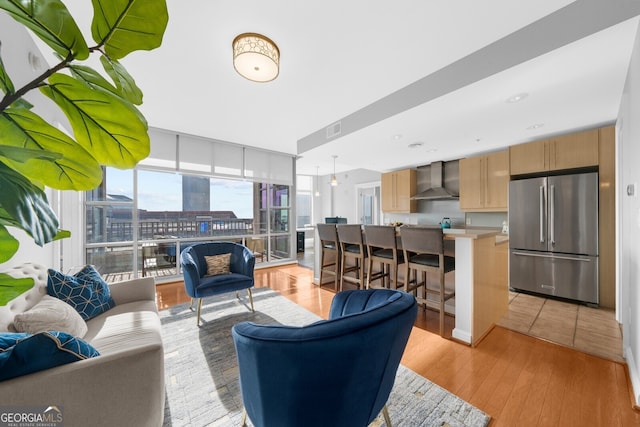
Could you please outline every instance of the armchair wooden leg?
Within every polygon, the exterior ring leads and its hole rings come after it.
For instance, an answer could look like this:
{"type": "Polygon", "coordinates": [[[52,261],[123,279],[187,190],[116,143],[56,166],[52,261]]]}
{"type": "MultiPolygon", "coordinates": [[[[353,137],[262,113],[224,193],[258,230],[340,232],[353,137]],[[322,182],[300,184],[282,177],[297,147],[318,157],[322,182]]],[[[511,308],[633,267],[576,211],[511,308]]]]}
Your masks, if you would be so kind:
{"type": "Polygon", "coordinates": [[[243,412],[241,422],[241,427],[246,427],[247,413],[245,408],[243,408],[243,412]]]}
{"type": "Polygon", "coordinates": [[[384,419],[385,419],[385,423],[387,427],[392,427],[391,421],[390,418],[388,411],[388,409],[386,403],[383,407],[382,411],[384,419]]]}
{"type": "Polygon", "coordinates": [[[200,324],[200,316],[202,304],[202,298],[198,298],[197,311],[197,325],[199,328],[200,324]]]}
{"type": "Polygon", "coordinates": [[[251,307],[251,311],[254,312],[254,306],[252,292],[251,288],[248,288],[248,293],[251,307]]]}

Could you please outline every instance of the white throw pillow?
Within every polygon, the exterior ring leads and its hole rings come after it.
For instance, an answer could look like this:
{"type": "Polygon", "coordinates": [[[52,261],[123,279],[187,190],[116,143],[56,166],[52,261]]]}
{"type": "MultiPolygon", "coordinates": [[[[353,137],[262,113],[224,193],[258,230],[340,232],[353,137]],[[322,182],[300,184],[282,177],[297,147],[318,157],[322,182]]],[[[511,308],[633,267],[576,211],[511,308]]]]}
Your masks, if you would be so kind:
{"type": "Polygon", "coordinates": [[[65,332],[75,337],[81,338],[86,334],[88,329],[86,323],[79,314],[72,306],[57,298],[45,294],[35,306],[23,313],[16,314],[14,318],[14,327],[19,332],[25,332],[33,334],[46,331],[58,331],[65,332]]]}

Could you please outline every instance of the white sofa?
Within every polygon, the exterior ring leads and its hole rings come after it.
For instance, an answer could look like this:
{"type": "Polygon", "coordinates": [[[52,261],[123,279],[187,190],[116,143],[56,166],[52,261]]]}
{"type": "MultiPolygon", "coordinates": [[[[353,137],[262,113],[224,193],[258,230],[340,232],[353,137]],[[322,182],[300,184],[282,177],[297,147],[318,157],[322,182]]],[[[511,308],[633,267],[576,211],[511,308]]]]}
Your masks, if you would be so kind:
{"type": "MultiPolygon", "coordinates": [[[[112,284],[108,287],[117,306],[86,322],[89,330],[83,338],[100,352],[100,356],[79,361],[0,382],[0,401],[3,406],[57,406],[63,409],[65,427],[108,426],[161,426],[163,421],[165,400],[164,377],[164,357],[160,323],[155,297],[154,278],[144,278],[112,284]]],[[[0,331],[13,331],[12,320],[15,314],[26,311],[38,302],[46,294],[47,268],[34,264],[25,264],[4,272],[14,277],[32,277],[35,281],[34,287],[0,308],[0,331]]]]}

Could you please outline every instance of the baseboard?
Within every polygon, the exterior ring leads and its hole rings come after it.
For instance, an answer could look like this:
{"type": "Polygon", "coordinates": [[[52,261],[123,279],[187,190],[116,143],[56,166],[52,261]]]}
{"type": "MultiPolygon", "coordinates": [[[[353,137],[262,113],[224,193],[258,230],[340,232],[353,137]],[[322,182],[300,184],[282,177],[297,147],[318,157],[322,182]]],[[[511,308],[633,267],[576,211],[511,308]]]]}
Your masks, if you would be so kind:
{"type": "Polygon", "coordinates": [[[625,349],[625,358],[627,362],[627,366],[629,375],[631,389],[630,391],[632,394],[633,406],[637,408],[640,403],[640,378],[636,362],[631,348],[627,346],[625,349]]]}
{"type": "Polygon", "coordinates": [[[471,340],[471,333],[464,331],[459,328],[454,328],[452,332],[452,337],[468,345],[470,345],[472,341],[471,340]]]}

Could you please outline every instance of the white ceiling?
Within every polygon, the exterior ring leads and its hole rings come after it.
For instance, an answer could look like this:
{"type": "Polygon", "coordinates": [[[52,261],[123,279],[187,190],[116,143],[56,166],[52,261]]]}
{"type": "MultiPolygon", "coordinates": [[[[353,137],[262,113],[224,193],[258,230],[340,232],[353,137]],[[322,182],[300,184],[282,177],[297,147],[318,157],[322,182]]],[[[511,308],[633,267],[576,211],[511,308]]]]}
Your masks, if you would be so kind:
{"type": "MultiPolygon", "coordinates": [[[[330,0],[311,2],[291,0],[168,0],[169,22],[162,47],[152,52],[136,52],[123,61],[145,94],[142,110],[151,126],[299,155],[298,173],[325,175],[333,172],[333,155],[337,155],[337,171],[361,168],[382,171],[452,159],[558,133],[614,122],[618,109],[640,14],[639,0],[544,0],[524,2],[509,0],[459,0],[446,2],[431,0],[330,0]],[[231,41],[242,32],[260,32],[275,41],[282,53],[279,78],[269,83],[253,83],[234,73],[231,41]],[[346,135],[331,141],[324,138],[324,128],[341,119],[346,135]],[[529,93],[522,102],[510,104],[504,101],[517,93],[529,93]],[[412,150],[406,146],[419,140],[423,145],[412,150]],[[545,126],[530,131],[526,128],[540,122],[545,126]],[[418,81],[418,89],[402,89],[418,81]]],[[[68,2],[72,13],[90,15],[90,2],[68,2]]]]}

